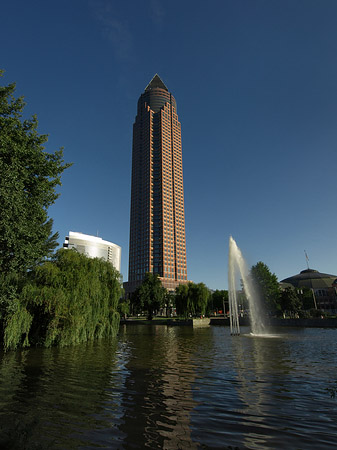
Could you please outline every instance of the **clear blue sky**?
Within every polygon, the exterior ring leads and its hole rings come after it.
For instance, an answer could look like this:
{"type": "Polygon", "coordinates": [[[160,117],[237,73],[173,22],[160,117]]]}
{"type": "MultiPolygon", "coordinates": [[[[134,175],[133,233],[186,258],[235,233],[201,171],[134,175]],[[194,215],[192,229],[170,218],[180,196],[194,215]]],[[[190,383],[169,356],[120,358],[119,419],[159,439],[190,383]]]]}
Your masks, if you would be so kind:
{"type": "Polygon", "coordinates": [[[127,281],[131,171],[132,131],[138,98],[154,74],[158,73],[175,97],[182,126],[188,277],[195,282],[204,282],[212,289],[227,288],[228,238],[233,235],[250,265],[263,260],[280,280],[306,268],[305,249],[311,267],[327,273],[337,274],[337,1],[333,0],[170,0],[70,0],[48,1],[4,0],[1,10],[0,44],[1,66],[6,72],[1,84],[17,81],[17,93],[26,97],[26,115],[38,114],[39,132],[49,134],[48,151],[52,152],[64,145],[65,160],[75,164],[64,174],[61,196],[49,212],[60,235],[60,244],[70,230],[96,235],[122,246],[122,276],[127,281]]]}

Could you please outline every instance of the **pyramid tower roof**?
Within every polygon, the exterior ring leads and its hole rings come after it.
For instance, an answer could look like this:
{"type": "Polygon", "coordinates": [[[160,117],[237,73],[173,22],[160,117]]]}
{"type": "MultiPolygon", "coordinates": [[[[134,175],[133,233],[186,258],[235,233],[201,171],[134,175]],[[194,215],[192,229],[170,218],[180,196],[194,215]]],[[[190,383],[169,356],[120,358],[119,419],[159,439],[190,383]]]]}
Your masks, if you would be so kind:
{"type": "Polygon", "coordinates": [[[165,90],[168,91],[168,89],[161,79],[158,74],[155,74],[151,81],[150,82],[145,89],[145,92],[150,90],[154,88],[160,88],[165,90]]]}

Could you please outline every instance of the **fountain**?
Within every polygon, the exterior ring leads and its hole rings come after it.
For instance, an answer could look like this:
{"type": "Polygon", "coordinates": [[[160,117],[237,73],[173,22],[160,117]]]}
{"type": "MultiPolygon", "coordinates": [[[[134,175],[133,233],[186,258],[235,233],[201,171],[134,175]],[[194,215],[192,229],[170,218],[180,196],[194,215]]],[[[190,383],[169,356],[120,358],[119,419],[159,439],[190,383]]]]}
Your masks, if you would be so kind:
{"type": "Polygon", "coordinates": [[[229,299],[230,323],[231,335],[240,335],[239,317],[237,293],[237,279],[239,275],[243,285],[244,291],[248,301],[251,329],[251,334],[256,335],[266,335],[266,328],[263,319],[259,297],[256,293],[245,261],[240,250],[232,236],[229,237],[229,258],[228,277],[229,299]]]}

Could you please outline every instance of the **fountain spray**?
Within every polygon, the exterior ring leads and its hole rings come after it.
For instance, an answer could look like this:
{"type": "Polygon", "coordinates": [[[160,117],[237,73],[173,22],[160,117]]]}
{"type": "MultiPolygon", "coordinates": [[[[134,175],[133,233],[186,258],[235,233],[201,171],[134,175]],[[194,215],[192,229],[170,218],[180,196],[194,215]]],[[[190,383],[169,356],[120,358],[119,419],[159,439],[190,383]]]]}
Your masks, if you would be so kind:
{"type": "Polygon", "coordinates": [[[243,284],[244,291],[248,301],[249,307],[249,312],[251,328],[251,333],[255,335],[260,335],[266,333],[261,309],[260,300],[254,288],[246,263],[240,250],[232,236],[229,237],[229,255],[228,274],[229,296],[230,323],[231,333],[233,335],[239,335],[240,333],[238,305],[236,282],[236,276],[239,274],[243,284]]]}

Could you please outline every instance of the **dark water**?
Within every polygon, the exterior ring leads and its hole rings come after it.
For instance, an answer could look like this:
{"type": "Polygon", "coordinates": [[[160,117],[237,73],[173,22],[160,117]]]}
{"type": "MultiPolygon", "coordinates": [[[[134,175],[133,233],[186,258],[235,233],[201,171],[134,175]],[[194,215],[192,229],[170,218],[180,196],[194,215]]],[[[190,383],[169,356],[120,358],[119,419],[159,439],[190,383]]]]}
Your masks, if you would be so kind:
{"type": "Polygon", "coordinates": [[[216,327],[201,328],[154,326],[123,326],[118,337],[113,341],[61,349],[33,349],[0,355],[0,449],[81,449],[104,448],[134,449],[138,448],[163,449],[213,448],[266,449],[337,449],[337,398],[332,398],[328,390],[334,387],[337,380],[337,329],[281,329],[279,337],[267,338],[246,336],[230,337],[228,328],[216,327]]]}

